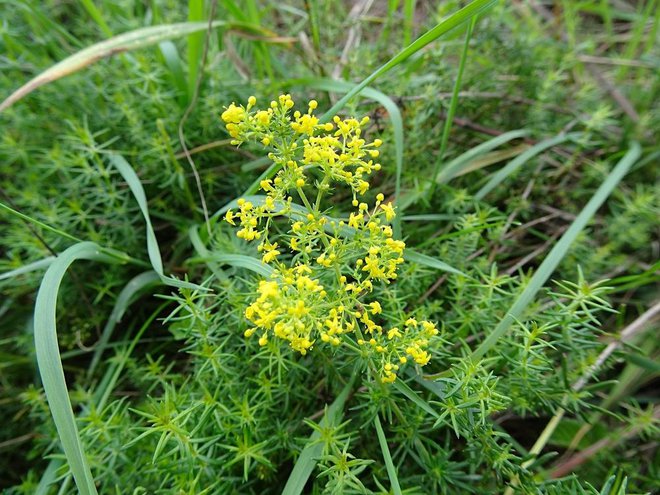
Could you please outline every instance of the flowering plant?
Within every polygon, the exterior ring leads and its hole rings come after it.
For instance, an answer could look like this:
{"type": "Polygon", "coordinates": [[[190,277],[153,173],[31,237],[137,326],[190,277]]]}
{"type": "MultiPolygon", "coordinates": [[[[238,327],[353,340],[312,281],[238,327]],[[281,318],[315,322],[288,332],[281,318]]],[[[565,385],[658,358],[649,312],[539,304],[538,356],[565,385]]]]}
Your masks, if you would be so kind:
{"type": "Polygon", "coordinates": [[[221,115],[236,146],[248,141],[257,141],[270,150],[268,156],[280,169],[274,178],[261,181],[260,188],[266,193],[258,201],[240,198],[237,211],[227,210],[224,220],[239,227],[237,236],[247,241],[257,241],[263,262],[273,267],[273,274],[258,283],[256,299],[245,309],[245,316],[253,325],[245,333],[246,338],[258,334],[261,347],[267,345],[271,337],[289,342],[290,347],[304,355],[318,344],[348,347],[367,359],[371,369],[385,383],[395,382],[400,367],[411,359],[422,367],[430,361],[428,349],[432,338],[439,333],[434,323],[405,316],[400,308],[385,308],[382,288],[397,278],[397,269],[403,262],[404,242],[393,238],[393,230],[389,223],[396,216],[395,207],[379,193],[371,207],[364,198],[370,187],[368,177],[382,166],[373,161],[379,157],[380,138],[369,142],[363,138],[363,128],[369,121],[369,117],[340,119],[337,115],[331,123],[322,123],[314,113],[318,103],[311,99],[306,113],[291,112],[295,104],[290,95],[281,95],[267,110],[254,110],[256,98],[251,96],[246,107],[231,104],[221,115]],[[340,186],[351,188],[353,210],[346,219],[333,219],[322,211],[323,200],[340,186]],[[276,219],[286,218],[288,230],[275,227],[276,219]],[[295,204],[293,194],[299,198],[303,205],[295,204]]]}

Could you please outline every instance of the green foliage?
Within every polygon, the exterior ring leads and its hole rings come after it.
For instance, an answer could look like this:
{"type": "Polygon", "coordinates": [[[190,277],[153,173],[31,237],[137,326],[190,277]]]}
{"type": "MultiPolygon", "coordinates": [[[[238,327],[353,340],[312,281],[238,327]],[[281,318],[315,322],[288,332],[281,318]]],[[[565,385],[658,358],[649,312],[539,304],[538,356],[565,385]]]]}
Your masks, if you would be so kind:
{"type": "MultiPolygon", "coordinates": [[[[649,493],[659,491],[657,364],[658,202],[656,129],[660,126],[657,0],[557,2],[549,9],[540,2],[363,2],[348,10],[343,2],[188,1],[0,2],[0,86],[3,100],[30,81],[0,112],[0,402],[7,421],[0,425],[0,489],[9,494],[130,493],[194,494],[267,493],[451,494],[456,493],[602,494],[649,493]],[[305,345],[295,345],[249,317],[266,284],[301,263],[326,292],[309,303],[305,345]],[[304,140],[327,135],[365,115],[359,126],[360,154],[349,178],[326,156],[303,160],[304,140]],[[291,107],[294,124],[283,114],[261,126],[252,106],[287,92],[313,105],[291,107]],[[408,322],[420,349],[396,348],[386,361],[361,331],[396,347],[386,333],[408,322]],[[359,331],[328,334],[329,310],[342,302],[342,323],[354,323],[359,331]],[[435,322],[439,333],[428,339],[413,332],[416,322],[435,322]],[[399,249],[383,269],[385,237],[399,249]],[[376,174],[359,176],[371,159],[383,166],[376,174]],[[293,239],[311,246],[308,252],[291,249],[293,239]],[[381,240],[369,232],[369,221],[385,233],[381,240]],[[247,115],[231,102],[250,102],[247,115]],[[212,215],[206,219],[199,190],[212,215]]],[[[278,319],[294,321],[297,307],[284,300],[278,319]]],[[[320,151],[347,151],[343,142],[320,151]]]]}

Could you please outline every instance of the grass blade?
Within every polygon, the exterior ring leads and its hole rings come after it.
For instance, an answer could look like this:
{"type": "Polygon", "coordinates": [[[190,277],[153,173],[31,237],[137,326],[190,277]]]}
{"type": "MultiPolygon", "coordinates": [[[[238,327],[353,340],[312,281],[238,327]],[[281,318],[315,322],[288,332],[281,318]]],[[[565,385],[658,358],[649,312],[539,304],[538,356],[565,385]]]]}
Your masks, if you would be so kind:
{"type": "Polygon", "coordinates": [[[144,218],[146,226],[147,246],[149,259],[154,270],[165,284],[174,287],[196,289],[209,290],[194,284],[181,281],[174,278],[165,276],[158,243],[150,218],[146,195],[139,178],[128,162],[121,155],[115,154],[109,154],[109,160],[117,169],[127,183],[136,200],[144,218]]]}
{"type": "MultiPolygon", "coordinates": [[[[320,433],[315,430],[308,440],[306,445],[297,460],[292,470],[282,493],[282,495],[300,495],[303,491],[308,480],[317,464],[317,460],[322,453],[323,449],[323,445],[319,442],[320,433]]],[[[352,388],[356,375],[354,374],[349,382],[331,405],[327,409],[321,421],[321,426],[331,426],[338,423],[343,415],[344,406],[352,388]]]]}
{"type": "Polygon", "coordinates": [[[87,377],[92,376],[108,343],[116,324],[122,319],[123,315],[128,307],[141,292],[161,282],[160,276],[154,271],[149,271],[140,274],[130,280],[120,292],[110,316],[106,322],[104,329],[98,342],[93,356],[87,372],[87,377]]]}
{"type": "Polygon", "coordinates": [[[487,141],[469,150],[450,161],[446,166],[435,178],[435,182],[439,184],[444,184],[448,182],[458,175],[464,167],[466,167],[476,158],[487,153],[496,148],[512,140],[522,137],[530,133],[526,130],[514,130],[503,134],[487,141]]]}
{"type": "Polygon", "coordinates": [[[514,173],[529,160],[541,153],[547,149],[562,143],[568,140],[573,139],[578,136],[578,132],[571,134],[561,134],[553,138],[545,140],[533,146],[525,151],[494,174],[490,179],[475,195],[475,199],[480,200],[490,192],[509,176],[514,173]]]}
{"type": "Polygon", "coordinates": [[[92,0],[80,0],[83,6],[90,16],[96,23],[105,35],[110,37],[113,35],[112,31],[105,20],[103,16],[96,6],[92,0]]]}
{"type": "MultiPolygon", "coordinates": [[[[157,44],[163,41],[201,32],[208,29],[209,24],[205,22],[187,22],[174,24],[146,27],[124,33],[95,44],[68,57],[44,71],[19,88],[0,104],[0,113],[39,87],[78,71],[101,59],[121,53],[157,44]]],[[[212,21],[211,27],[233,26],[251,31],[260,32],[259,28],[243,23],[228,23],[224,21],[212,21]]]]}
{"type": "MultiPolygon", "coordinates": [[[[473,28],[476,23],[476,15],[468,24],[463,49],[460,56],[458,70],[452,93],[449,109],[446,118],[441,139],[440,149],[436,161],[432,177],[437,177],[445,154],[454,117],[458,103],[458,98],[469,47],[471,37],[473,28]]],[[[435,190],[435,183],[431,184],[430,196],[432,196],[435,190]]]]}
{"type": "MultiPolygon", "coordinates": [[[[197,81],[204,41],[204,34],[198,31],[188,35],[187,53],[188,71],[188,94],[193,95],[197,81]]],[[[191,23],[196,23],[204,20],[204,0],[189,0],[188,5],[188,21],[191,23]]]]}
{"type": "Polygon", "coordinates": [[[169,70],[172,82],[176,87],[179,93],[178,98],[179,102],[183,107],[188,102],[190,97],[180,56],[175,45],[172,41],[167,40],[159,43],[159,49],[163,57],[165,64],[169,70]]]}
{"type": "Polygon", "coordinates": [[[641,148],[639,144],[633,143],[628,151],[615,167],[574,221],[541,264],[523,291],[508,311],[506,315],[491,333],[471,355],[472,360],[478,360],[488,352],[515,321],[520,319],[527,306],[531,303],[537,293],[545,283],[568,251],[571,245],[593,216],[641,154],[641,148]]]}
{"type": "Polygon", "coordinates": [[[385,435],[378,415],[375,415],[374,421],[380,446],[382,451],[387,471],[390,480],[392,491],[394,495],[402,495],[402,494],[395,466],[394,466],[385,435]]]}
{"type": "Polygon", "coordinates": [[[467,275],[455,268],[437,259],[410,249],[406,249],[404,252],[404,258],[408,261],[420,264],[429,267],[455,274],[465,276],[467,275]]]}
{"type": "Polygon", "coordinates": [[[45,258],[28,264],[16,269],[0,274],[0,281],[10,279],[19,275],[46,268],[51,265],[56,258],[54,256],[50,256],[45,258]]]}
{"type": "Polygon", "coordinates": [[[60,284],[69,266],[76,260],[82,259],[112,262],[117,260],[102,253],[99,246],[90,242],[83,242],[72,246],[61,253],[48,269],[40,286],[36,299],[34,319],[34,334],[37,362],[45,393],[62,446],[79,491],[82,495],[92,495],[97,493],[91,471],[83,450],[68,392],[59,351],[56,326],[56,314],[57,300],[60,284]]]}
{"type": "Polygon", "coordinates": [[[433,407],[424,400],[412,389],[404,382],[402,380],[398,380],[394,382],[393,387],[403,395],[417,405],[418,407],[437,419],[439,415],[433,408],[433,407]]]}

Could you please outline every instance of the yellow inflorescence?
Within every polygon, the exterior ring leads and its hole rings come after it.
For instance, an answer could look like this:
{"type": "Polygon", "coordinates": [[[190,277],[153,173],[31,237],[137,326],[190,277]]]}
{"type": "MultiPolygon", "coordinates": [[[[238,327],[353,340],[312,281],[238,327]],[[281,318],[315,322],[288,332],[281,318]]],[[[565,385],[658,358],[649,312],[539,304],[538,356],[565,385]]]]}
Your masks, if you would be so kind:
{"type": "Polygon", "coordinates": [[[274,267],[273,275],[259,282],[256,299],[245,310],[245,317],[254,325],[245,332],[246,338],[259,333],[259,344],[266,347],[271,337],[287,341],[294,350],[305,354],[320,342],[335,346],[356,342],[362,356],[369,358],[382,382],[395,382],[399,368],[410,360],[421,366],[428,364],[430,339],[439,333],[433,323],[411,318],[397,326],[384,327],[390,316],[379,300],[373,300],[376,284],[388,284],[397,277],[398,266],[403,262],[404,242],[393,238],[393,230],[389,224],[396,216],[395,208],[379,193],[373,206],[360,199],[369,189],[368,177],[382,166],[374,161],[379,155],[380,139],[368,142],[361,136],[369,118],[360,119],[335,117],[332,123],[322,123],[313,113],[319,104],[314,100],[309,101],[307,113],[291,112],[295,104],[289,95],[282,95],[265,110],[252,110],[257,100],[251,96],[246,107],[230,104],[221,116],[235,145],[247,141],[259,142],[270,149],[268,156],[280,169],[274,178],[261,180],[260,186],[265,194],[258,200],[238,199],[236,210],[227,210],[225,221],[240,228],[236,236],[247,241],[259,241],[258,248],[264,262],[274,267]],[[354,209],[346,219],[330,219],[318,209],[322,197],[342,183],[352,191],[354,209]],[[288,234],[278,234],[272,229],[274,217],[289,218],[288,234]],[[305,207],[294,204],[292,193],[299,197],[305,207]],[[306,194],[316,194],[315,200],[310,200],[306,194]]]}

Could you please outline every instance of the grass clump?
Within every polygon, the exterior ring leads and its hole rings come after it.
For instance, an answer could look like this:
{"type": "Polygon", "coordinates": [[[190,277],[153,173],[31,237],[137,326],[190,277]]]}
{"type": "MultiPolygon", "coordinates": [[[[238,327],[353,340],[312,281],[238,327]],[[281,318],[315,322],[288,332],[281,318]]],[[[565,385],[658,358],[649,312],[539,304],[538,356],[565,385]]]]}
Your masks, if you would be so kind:
{"type": "Polygon", "coordinates": [[[94,4],[20,2],[6,12],[0,85],[4,98],[32,79],[40,82],[2,105],[0,151],[1,404],[11,420],[0,426],[0,487],[8,493],[449,493],[652,493],[658,489],[657,320],[658,249],[657,126],[657,26],[655,2],[561,2],[554,6],[486,1],[430,3],[287,3],[212,1],[134,3],[110,0],[94,4]]]}

